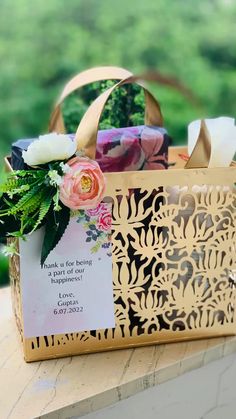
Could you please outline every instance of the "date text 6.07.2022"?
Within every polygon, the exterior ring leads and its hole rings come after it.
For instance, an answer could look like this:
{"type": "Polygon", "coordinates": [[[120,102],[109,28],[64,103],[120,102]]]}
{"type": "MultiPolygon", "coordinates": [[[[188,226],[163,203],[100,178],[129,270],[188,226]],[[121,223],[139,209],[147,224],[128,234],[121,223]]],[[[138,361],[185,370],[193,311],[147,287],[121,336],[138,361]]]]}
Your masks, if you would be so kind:
{"type": "Polygon", "coordinates": [[[84,311],[84,307],[82,306],[76,306],[78,307],[61,308],[60,309],[56,308],[53,311],[54,315],[62,315],[69,314],[73,313],[78,312],[82,313],[84,311]]]}

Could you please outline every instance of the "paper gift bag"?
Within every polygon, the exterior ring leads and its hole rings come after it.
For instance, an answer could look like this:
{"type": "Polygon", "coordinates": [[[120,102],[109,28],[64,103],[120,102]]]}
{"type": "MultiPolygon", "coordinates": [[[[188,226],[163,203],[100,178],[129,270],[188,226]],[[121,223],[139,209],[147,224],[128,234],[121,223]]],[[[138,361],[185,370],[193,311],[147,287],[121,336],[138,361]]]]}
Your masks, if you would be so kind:
{"type": "MultiPolygon", "coordinates": [[[[22,317],[22,292],[20,278],[20,256],[14,256],[11,261],[11,278],[16,317],[23,340],[25,359],[30,361],[91,352],[152,344],[235,334],[236,329],[235,308],[235,294],[236,232],[235,228],[236,200],[235,188],[236,174],[235,167],[209,169],[205,168],[174,169],[165,171],[139,171],[107,173],[106,202],[112,202],[112,271],[115,327],[102,329],[25,338],[22,317]],[[177,187],[179,192],[173,203],[172,191],[177,187]],[[201,188],[196,192],[196,186],[201,188]],[[225,185],[229,186],[225,192],[225,185]]],[[[112,90],[124,83],[136,81],[134,77],[129,77],[102,94],[89,108],[80,125],[76,134],[78,149],[84,149],[91,158],[95,156],[98,123],[103,108],[112,90]]],[[[200,164],[207,166],[206,157],[200,153],[197,158],[195,153],[189,161],[199,159],[200,164]]],[[[204,150],[204,145],[199,144],[199,149],[204,150]]],[[[146,105],[152,104],[152,98],[146,105]]]]}

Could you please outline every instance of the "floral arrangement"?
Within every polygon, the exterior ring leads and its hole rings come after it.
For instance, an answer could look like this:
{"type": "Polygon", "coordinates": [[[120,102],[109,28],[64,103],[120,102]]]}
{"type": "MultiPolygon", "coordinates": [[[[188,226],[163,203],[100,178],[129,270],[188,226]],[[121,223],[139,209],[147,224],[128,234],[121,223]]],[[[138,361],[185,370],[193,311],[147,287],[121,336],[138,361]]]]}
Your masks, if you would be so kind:
{"type": "MultiPolygon", "coordinates": [[[[60,240],[69,222],[71,211],[84,210],[92,210],[96,208],[103,197],[105,189],[105,178],[97,162],[86,157],[76,151],[76,143],[67,135],[53,133],[41,136],[31,144],[22,156],[26,165],[26,170],[12,171],[0,186],[0,237],[13,237],[26,239],[26,235],[31,234],[44,225],[45,231],[41,256],[42,266],[49,254],[60,240]]],[[[10,246],[7,253],[12,254],[15,250],[10,246]]]]}

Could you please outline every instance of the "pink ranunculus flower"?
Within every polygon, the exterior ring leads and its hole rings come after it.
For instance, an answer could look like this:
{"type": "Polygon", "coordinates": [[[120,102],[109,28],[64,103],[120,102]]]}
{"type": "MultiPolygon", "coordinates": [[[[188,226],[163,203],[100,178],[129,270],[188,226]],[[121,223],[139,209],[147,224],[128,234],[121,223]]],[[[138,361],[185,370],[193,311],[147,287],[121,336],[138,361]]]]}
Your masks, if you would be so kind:
{"type": "Polygon", "coordinates": [[[103,212],[107,210],[107,208],[106,204],[102,203],[100,203],[94,208],[90,209],[86,211],[87,215],[91,217],[97,216],[103,212]]]}
{"type": "Polygon", "coordinates": [[[108,211],[101,213],[98,220],[97,227],[98,229],[106,232],[110,230],[111,229],[112,221],[111,213],[108,211]]]}
{"type": "Polygon", "coordinates": [[[74,157],[66,163],[70,166],[70,170],[64,175],[62,184],[60,186],[60,199],[64,205],[73,210],[95,208],[102,199],[105,191],[105,178],[97,162],[86,157],[74,157]]]}

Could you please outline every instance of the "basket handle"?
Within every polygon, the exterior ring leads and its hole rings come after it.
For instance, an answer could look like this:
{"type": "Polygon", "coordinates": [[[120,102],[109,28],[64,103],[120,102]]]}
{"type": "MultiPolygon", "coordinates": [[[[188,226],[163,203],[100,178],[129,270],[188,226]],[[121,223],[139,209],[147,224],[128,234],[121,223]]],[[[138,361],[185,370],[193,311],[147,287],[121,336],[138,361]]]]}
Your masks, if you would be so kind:
{"type": "Polygon", "coordinates": [[[71,93],[84,86],[97,81],[106,80],[110,80],[114,79],[121,80],[130,76],[132,76],[132,73],[124,68],[112,66],[105,66],[101,67],[97,67],[86,70],[80,73],[75,76],[66,84],[57,101],[54,109],[51,115],[49,125],[49,133],[54,131],[64,133],[65,131],[65,127],[61,110],[61,105],[67,96],[69,96],[71,93]]]}
{"type": "Polygon", "coordinates": [[[199,135],[197,141],[193,150],[185,166],[185,169],[204,168],[208,168],[210,162],[211,154],[211,138],[205,122],[204,120],[201,120],[201,123],[199,135]]]}
{"type": "Polygon", "coordinates": [[[145,115],[145,124],[153,126],[163,126],[163,119],[159,103],[149,91],[145,88],[140,80],[150,80],[149,75],[137,76],[132,75],[120,81],[110,88],[109,88],[98,97],[95,100],[90,106],[84,115],[80,123],[75,135],[78,150],[84,150],[87,156],[94,159],[95,158],[96,150],[97,135],[98,131],[100,118],[106,103],[113,91],[117,88],[126,84],[135,83],[139,85],[143,88],[146,102],[145,115]]]}

